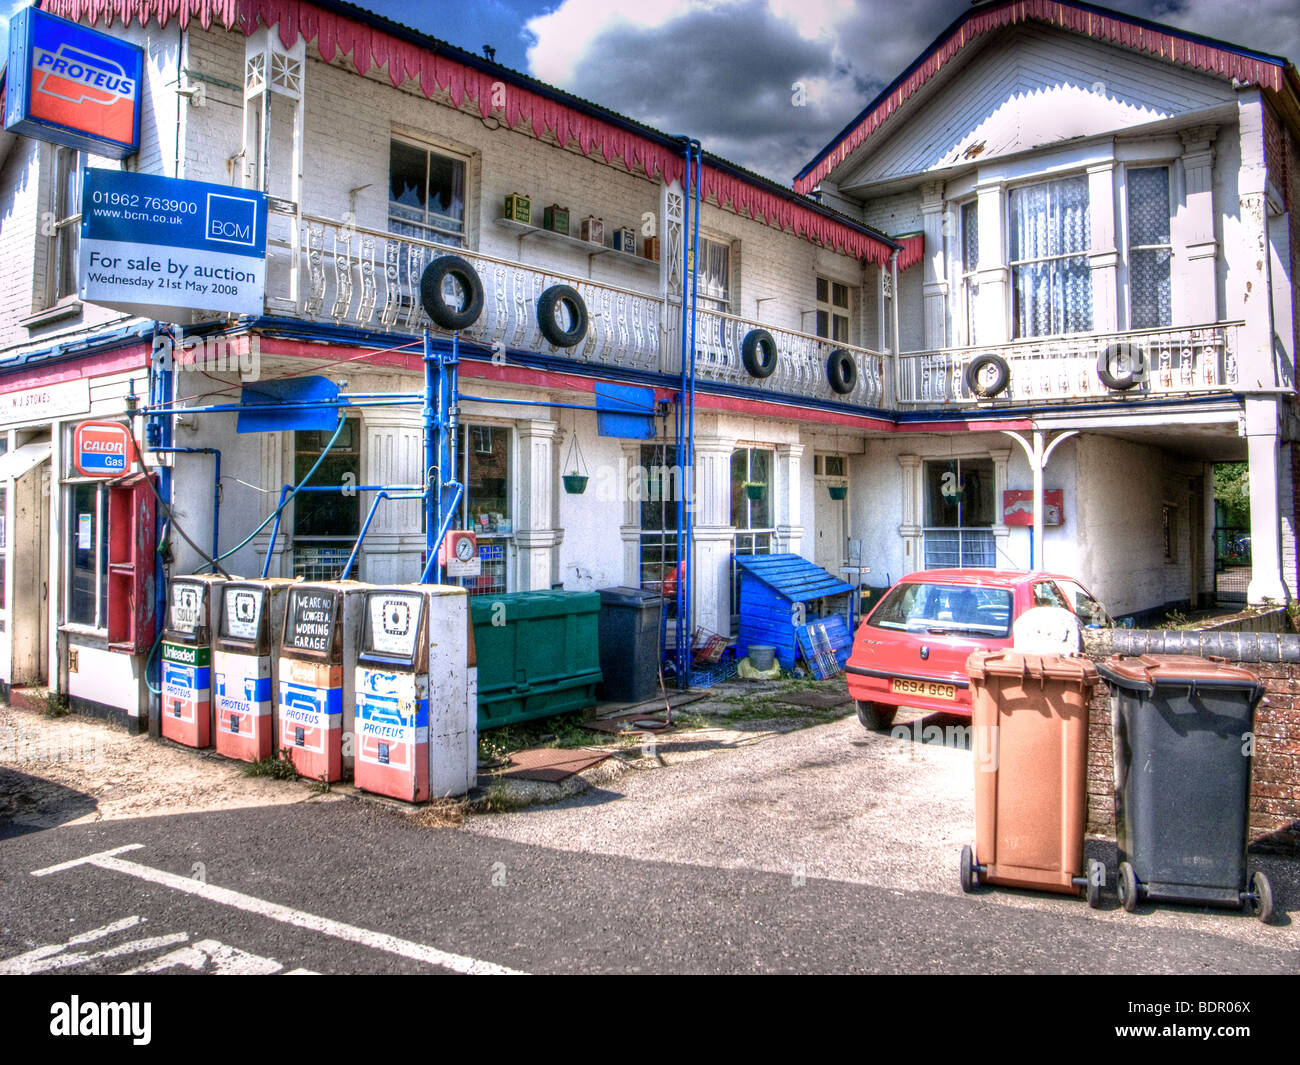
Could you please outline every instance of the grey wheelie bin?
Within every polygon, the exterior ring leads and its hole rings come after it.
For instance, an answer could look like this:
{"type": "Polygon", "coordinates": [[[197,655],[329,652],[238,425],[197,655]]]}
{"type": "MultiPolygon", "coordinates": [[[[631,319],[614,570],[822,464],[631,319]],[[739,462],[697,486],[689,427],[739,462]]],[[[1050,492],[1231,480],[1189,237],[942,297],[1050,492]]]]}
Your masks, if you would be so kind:
{"type": "Polygon", "coordinates": [[[1097,665],[1099,674],[1109,683],[1114,740],[1116,821],[1119,850],[1119,896],[1126,911],[1132,912],[1140,899],[1251,908],[1261,920],[1268,921],[1274,908],[1271,886],[1262,871],[1247,878],[1248,811],[1254,710],[1265,690],[1257,675],[1219,660],[1177,655],[1114,656],[1097,665]]]}
{"type": "Polygon", "coordinates": [[[638,702],[654,698],[659,689],[660,617],[662,598],[659,593],[630,587],[613,587],[599,590],[601,606],[598,622],[599,656],[606,700],[625,702],[638,702]]]}

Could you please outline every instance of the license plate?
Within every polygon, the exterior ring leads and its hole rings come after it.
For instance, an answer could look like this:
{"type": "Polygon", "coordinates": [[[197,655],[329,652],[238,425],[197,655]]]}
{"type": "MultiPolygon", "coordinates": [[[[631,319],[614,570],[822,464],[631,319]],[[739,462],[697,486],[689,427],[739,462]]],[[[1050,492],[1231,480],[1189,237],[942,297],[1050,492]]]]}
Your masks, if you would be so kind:
{"type": "Polygon", "coordinates": [[[912,695],[951,700],[955,699],[956,686],[941,683],[897,678],[892,678],[891,691],[896,694],[912,695]]]}

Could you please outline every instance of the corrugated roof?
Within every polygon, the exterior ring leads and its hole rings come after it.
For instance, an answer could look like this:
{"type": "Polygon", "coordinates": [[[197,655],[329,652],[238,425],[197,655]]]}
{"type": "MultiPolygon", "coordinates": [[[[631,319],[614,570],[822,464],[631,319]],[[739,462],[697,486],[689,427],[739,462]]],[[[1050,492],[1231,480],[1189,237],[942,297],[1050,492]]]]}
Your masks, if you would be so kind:
{"type": "Polygon", "coordinates": [[[735,556],[735,562],[743,570],[792,601],[802,602],[823,597],[851,592],[853,587],[799,555],[791,553],[735,556]]]}

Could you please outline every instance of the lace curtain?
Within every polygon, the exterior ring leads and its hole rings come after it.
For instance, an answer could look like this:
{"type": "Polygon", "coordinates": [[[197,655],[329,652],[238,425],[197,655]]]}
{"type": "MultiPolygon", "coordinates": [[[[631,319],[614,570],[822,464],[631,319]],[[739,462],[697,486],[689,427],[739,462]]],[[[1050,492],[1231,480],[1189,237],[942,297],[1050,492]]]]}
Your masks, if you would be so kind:
{"type": "Polygon", "coordinates": [[[1011,249],[1015,336],[1022,337],[1089,331],[1092,327],[1092,285],[1087,253],[1091,247],[1087,177],[1082,176],[1014,189],[1010,197],[1011,249]]]}

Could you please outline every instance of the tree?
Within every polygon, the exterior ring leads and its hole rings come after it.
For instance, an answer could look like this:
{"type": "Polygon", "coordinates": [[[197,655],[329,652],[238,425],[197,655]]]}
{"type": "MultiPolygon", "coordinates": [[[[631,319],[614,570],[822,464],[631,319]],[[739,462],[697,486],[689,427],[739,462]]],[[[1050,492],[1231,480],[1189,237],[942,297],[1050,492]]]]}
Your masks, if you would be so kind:
{"type": "Polygon", "coordinates": [[[1222,523],[1228,527],[1248,527],[1250,523],[1249,467],[1246,462],[1218,463],[1214,469],[1214,496],[1222,511],[1222,523]]]}

